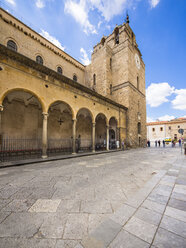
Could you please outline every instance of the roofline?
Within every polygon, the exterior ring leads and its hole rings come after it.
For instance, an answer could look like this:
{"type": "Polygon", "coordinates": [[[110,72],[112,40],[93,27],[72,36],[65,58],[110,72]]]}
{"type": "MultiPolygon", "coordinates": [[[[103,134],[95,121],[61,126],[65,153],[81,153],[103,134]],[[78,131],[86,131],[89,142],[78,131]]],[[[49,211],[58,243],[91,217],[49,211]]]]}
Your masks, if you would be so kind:
{"type": "Polygon", "coordinates": [[[13,18],[29,29],[33,32],[37,34],[38,36],[42,38],[48,42],[56,48],[58,49],[63,53],[67,55],[81,65],[85,68],[86,66],[84,65],[80,62],[64,51],[58,47],[50,41],[48,40],[44,37],[38,33],[30,27],[14,16],[5,10],[1,7],[0,6],[0,10],[4,11],[5,13],[13,18]]]}

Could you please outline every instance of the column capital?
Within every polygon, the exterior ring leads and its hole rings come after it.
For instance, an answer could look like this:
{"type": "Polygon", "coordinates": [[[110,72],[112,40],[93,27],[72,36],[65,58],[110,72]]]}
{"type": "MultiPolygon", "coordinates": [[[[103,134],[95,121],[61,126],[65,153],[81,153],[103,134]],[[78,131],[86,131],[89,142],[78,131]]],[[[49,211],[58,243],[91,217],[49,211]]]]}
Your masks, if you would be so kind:
{"type": "Polygon", "coordinates": [[[71,120],[74,122],[76,122],[78,120],[75,118],[71,120]]]}
{"type": "Polygon", "coordinates": [[[95,126],[96,124],[96,122],[92,122],[92,125],[95,126]]]}
{"type": "Polygon", "coordinates": [[[2,112],[4,108],[3,105],[0,105],[0,112],[2,112]]]}
{"type": "Polygon", "coordinates": [[[44,119],[46,120],[48,118],[49,114],[47,112],[43,112],[42,114],[44,119]]]}

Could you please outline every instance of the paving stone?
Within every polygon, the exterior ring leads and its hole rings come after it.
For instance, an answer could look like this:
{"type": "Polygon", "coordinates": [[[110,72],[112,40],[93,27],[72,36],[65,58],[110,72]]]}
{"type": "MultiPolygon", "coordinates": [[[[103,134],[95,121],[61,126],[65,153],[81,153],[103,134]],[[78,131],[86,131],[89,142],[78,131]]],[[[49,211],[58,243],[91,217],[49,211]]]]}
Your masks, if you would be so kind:
{"type": "Polygon", "coordinates": [[[140,207],[135,214],[134,217],[136,217],[144,221],[154,225],[159,225],[159,223],[161,219],[162,215],[152,210],[147,209],[142,207],[140,207]]]}
{"type": "Polygon", "coordinates": [[[175,183],[177,177],[175,176],[173,176],[165,175],[162,180],[163,180],[167,182],[175,183]]]}
{"type": "Polygon", "coordinates": [[[168,171],[166,175],[173,176],[177,177],[175,176],[177,176],[179,172],[177,171],[168,171]]]}
{"type": "Polygon", "coordinates": [[[133,247],[142,248],[149,248],[150,246],[149,244],[142,240],[127,232],[123,230],[121,230],[121,231],[113,241],[109,247],[110,248],[135,248],[133,247]]]}
{"type": "Polygon", "coordinates": [[[5,199],[7,199],[17,192],[17,191],[20,189],[16,187],[6,186],[4,188],[0,190],[0,198],[5,199]]]}
{"type": "Polygon", "coordinates": [[[173,192],[179,193],[186,194],[186,185],[180,185],[176,184],[174,188],[173,192]]]}
{"type": "Polygon", "coordinates": [[[177,178],[176,180],[176,184],[181,185],[186,185],[186,179],[177,178]]]}
{"type": "Polygon", "coordinates": [[[168,196],[163,195],[156,193],[158,192],[153,191],[148,197],[147,199],[154,201],[161,204],[167,204],[170,194],[170,192],[168,196]]]}
{"type": "Polygon", "coordinates": [[[89,214],[88,219],[88,232],[89,234],[95,229],[103,222],[107,219],[111,217],[112,217],[113,214],[89,214]]]}
{"type": "Polygon", "coordinates": [[[151,243],[157,228],[158,227],[154,225],[146,222],[142,220],[135,217],[132,217],[124,227],[124,231],[125,230],[136,236],[149,243],[151,243]]]}
{"type": "Polygon", "coordinates": [[[61,200],[61,201],[57,209],[57,212],[68,213],[73,213],[78,212],[76,213],[80,212],[80,205],[81,201],[74,199],[72,200],[61,200]]]}
{"type": "Polygon", "coordinates": [[[78,241],[72,240],[59,240],[59,238],[56,242],[55,248],[75,248],[75,247],[78,243],[78,241]]]}
{"type": "Polygon", "coordinates": [[[7,199],[0,199],[0,210],[6,206],[6,204],[7,206],[9,202],[10,204],[11,200],[7,199]]]}
{"type": "Polygon", "coordinates": [[[11,213],[12,212],[0,212],[0,223],[2,223],[11,213]]]}
{"type": "Polygon", "coordinates": [[[82,243],[83,247],[88,248],[106,248],[111,242],[119,232],[121,230],[121,226],[110,219],[108,219],[99,226],[88,236],[84,239],[83,238],[82,243]]]}
{"type": "Polygon", "coordinates": [[[93,200],[95,201],[82,201],[81,204],[81,212],[86,213],[112,213],[112,210],[111,205],[109,201],[104,201],[106,200],[98,201],[100,202],[93,200]]]}
{"type": "Polygon", "coordinates": [[[159,228],[153,243],[154,246],[160,248],[186,248],[186,239],[183,238],[179,236],[161,228],[159,228]]]}
{"type": "Polygon", "coordinates": [[[172,198],[184,201],[186,200],[186,194],[178,193],[174,192],[171,194],[171,198],[172,198]]]}
{"type": "Polygon", "coordinates": [[[168,216],[164,216],[161,222],[160,228],[161,227],[180,236],[183,236],[181,237],[186,238],[186,223],[175,219],[168,216]]]}
{"type": "Polygon", "coordinates": [[[40,213],[45,212],[56,212],[59,205],[61,201],[60,199],[53,200],[49,199],[38,199],[29,210],[29,212],[39,212],[37,213],[42,212],[40,213]]]}
{"type": "Polygon", "coordinates": [[[186,222],[186,212],[178,209],[167,206],[166,209],[165,213],[164,214],[171,217],[176,219],[179,220],[186,222]]]}
{"type": "Polygon", "coordinates": [[[14,200],[7,205],[7,206],[2,209],[2,211],[20,212],[22,212],[26,211],[34,204],[35,200],[31,199],[23,199],[25,200],[19,199],[14,199],[14,200]]]}
{"type": "Polygon", "coordinates": [[[136,208],[134,208],[125,204],[115,212],[110,218],[111,219],[115,222],[121,225],[122,226],[124,225],[133,214],[136,210],[136,208]]]}
{"type": "Polygon", "coordinates": [[[56,238],[62,238],[63,233],[66,221],[66,216],[63,216],[55,213],[51,213],[47,215],[46,216],[43,223],[42,224],[38,232],[36,233],[34,237],[37,238],[56,238]]]}
{"type": "Polygon", "coordinates": [[[88,214],[69,214],[67,218],[67,220],[63,237],[63,239],[82,239],[83,236],[87,235],[88,231],[88,214]]]}
{"type": "Polygon", "coordinates": [[[11,215],[7,217],[4,222],[0,224],[0,237],[31,237],[37,232],[43,221],[43,218],[37,214],[33,213],[12,213],[11,215]]]}
{"type": "Polygon", "coordinates": [[[161,214],[163,213],[165,209],[165,205],[159,203],[146,199],[141,206],[145,208],[147,208],[151,210],[153,210],[161,214]]]}
{"type": "Polygon", "coordinates": [[[28,198],[33,199],[51,199],[56,189],[54,188],[47,187],[43,188],[35,188],[32,193],[28,198]]]}
{"type": "Polygon", "coordinates": [[[21,238],[0,238],[0,248],[55,248],[55,243],[57,242],[53,239],[37,239],[33,238],[29,239],[21,238]]]}
{"type": "MultiPolygon", "coordinates": [[[[171,198],[168,203],[168,206],[181,210],[186,211],[186,201],[178,200],[173,198],[171,198]]],[[[184,199],[186,200],[186,198],[184,199]]]]}

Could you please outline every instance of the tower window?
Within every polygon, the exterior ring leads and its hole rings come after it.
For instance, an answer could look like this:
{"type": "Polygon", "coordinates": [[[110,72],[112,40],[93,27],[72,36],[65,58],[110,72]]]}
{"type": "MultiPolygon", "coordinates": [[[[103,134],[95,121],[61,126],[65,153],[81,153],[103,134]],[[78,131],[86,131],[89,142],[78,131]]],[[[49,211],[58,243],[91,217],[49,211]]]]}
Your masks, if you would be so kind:
{"type": "Polygon", "coordinates": [[[155,128],[152,128],[152,131],[155,132],[155,128]]]}
{"type": "Polygon", "coordinates": [[[171,130],[171,126],[169,126],[169,130],[171,130]]]}
{"type": "Polygon", "coordinates": [[[141,124],[142,123],[138,122],[138,134],[141,134],[141,124]]]}
{"type": "Polygon", "coordinates": [[[137,88],[139,91],[139,77],[137,75],[137,88]]]}
{"type": "Polygon", "coordinates": [[[114,31],[115,35],[115,44],[119,44],[119,28],[117,26],[114,31]]]}
{"type": "Polygon", "coordinates": [[[73,79],[76,83],[77,81],[77,77],[74,73],[73,78],[73,79]]]}
{"type": "Polygon", "coordinates": [[[112,58],[110,58],[110,71],[112,68],[112,58]]]}
{"type": "Polygon", "coordinates": [[[94,74],[93,77],[93,84],[95,87],[96,83],[96,74],[94,74]]]}
{"type": "Polygon", "coordinates": [[[160,127],[160,131],[163,131],[163,127],[160,127]]]}
{"type": "Polygon", "coordinates": [[[15,42],[11,40],[8,40],[7,45],[8,48],[14,51],[17,51],[17,46],[15,42]]]}
{"type": "Polygon", "coordinates": [[[39,55],[37,56],[36,57],[36,62],[39,64],[43,65],[43,58],[39,55]]]}
{"type": "Polygon", "coordinates": [[[57,72],[60,74],[64,73],[62,71],[62,69],[59,65],[57,68],[57,72]]]}

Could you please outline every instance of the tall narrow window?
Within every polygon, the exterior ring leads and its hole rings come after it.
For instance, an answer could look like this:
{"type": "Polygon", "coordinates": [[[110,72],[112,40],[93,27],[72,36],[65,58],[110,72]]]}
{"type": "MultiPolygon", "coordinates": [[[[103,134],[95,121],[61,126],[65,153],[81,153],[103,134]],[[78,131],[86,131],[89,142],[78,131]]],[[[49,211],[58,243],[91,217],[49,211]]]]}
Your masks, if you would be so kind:
{"type": "Polygon", "coordinates": [[[36,57],[36,62],[39,64],[43,65],[43,60],[41,56],[39,55],[37,56],[36,57]]]}
{"type": "Polygon", "coordinates": [[[73,79],[76,83],[77,81],[77,77],[74,73],[73,78],[73,79]]]}
{"type": "Polygon", "coordinates": [[[62,71],[62,69],[59,65],[57,68],[57,72],[60,74],[64,73],[62,71]]]}
{"type": "Polygon", "coordinates": [[[112,70],[112,58],[110,58],[110,70],[112,70]]]}
{"type": "Polygon", "coordinates": [[[142,123],[138,122],[138,134],[141,134],[141,124],[142,123]]]}
{"type": "Polygon", "coordinates": [[[96,74],[94,74],[93,77],[93,85],[96,86],[96,74]]]}
{"type": "Polygon", "coordinates": [[[119,28],[117,26],[114,31],[115,37],[115,44],[119,44],[119,28]]]}
{"type": "Polygon", "coordinates": [[[17,51],[17,46],[15,42],[11,40],[8,40],[7,45],[8,48],[14,51],[17,51]]]}
{"type": "Polygon", "coordinates": [[[139,91],[139,77],[137,75],[137,88],[139,91]]]}

